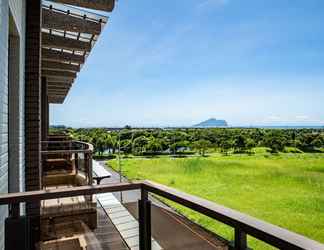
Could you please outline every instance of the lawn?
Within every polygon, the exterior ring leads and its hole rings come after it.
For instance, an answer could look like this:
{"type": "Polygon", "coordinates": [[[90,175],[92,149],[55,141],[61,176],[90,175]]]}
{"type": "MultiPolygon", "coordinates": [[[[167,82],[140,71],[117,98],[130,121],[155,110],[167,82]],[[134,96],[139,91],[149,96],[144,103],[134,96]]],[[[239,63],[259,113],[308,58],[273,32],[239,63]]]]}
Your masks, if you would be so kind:
{"type": "MultiPolygon", "coordinates": [[[[324,243],[324,154],[282,154],[275,156],[260,153],[252,156],[242,155],[223,156],[219,154],[215,154],[208,157],[179,158],[175,159],[166,157],[146,159],[136,158],[122,159],[123,174],[132,179],[147,179],[176,188],[191,194],[196,195],[223,205],[240,211],[255,217],[288,229],[324,243]]],[[[226,226],[190,210],[175,204],[170,204],[177,210],[191,219],[218,234],[230,240],[233,239],[233,231],[226,226]]],[[[254,239],[249,238],[249,245],[255,249],[271,249],[270,247],[254,239]]],[[[108,164],[116,169],[117,165],[116,160],[111,160],[108,164]]]]}

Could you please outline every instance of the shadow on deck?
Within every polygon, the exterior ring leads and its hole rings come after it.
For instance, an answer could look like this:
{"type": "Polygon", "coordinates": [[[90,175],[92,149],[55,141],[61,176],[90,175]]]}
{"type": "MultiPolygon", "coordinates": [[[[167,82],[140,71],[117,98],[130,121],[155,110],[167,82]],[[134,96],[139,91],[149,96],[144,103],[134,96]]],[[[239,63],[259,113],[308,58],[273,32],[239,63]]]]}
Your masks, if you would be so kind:
{"type": "Polygon", "coordinates": [[[110,219],[101,207],[97,207],[97,229],[91,229],[83,222],[79,220],[65,222],[63,217],[60,221],[53,221],[51,225],[42,230],[42,238],[48,240],[45,242],[40,244],[40,249],[61,250],[72,250],[76,249],[81,250],[124,250],[129,249],[110,219]]]}

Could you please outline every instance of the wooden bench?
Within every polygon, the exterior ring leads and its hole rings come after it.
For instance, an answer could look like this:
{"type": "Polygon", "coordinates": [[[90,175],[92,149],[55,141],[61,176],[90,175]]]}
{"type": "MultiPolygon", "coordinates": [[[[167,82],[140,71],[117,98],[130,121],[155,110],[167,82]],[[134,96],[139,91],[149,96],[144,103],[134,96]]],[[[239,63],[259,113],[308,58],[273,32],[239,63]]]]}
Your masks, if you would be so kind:
{"type": "Polygon", "coordinates": [[[101,181],[103,180],[111,177],[111,173],[108,171],[102,166],[97,162],[95,161],[93,161],[93,180],[95,180],[97,185],[100,185],[101,181]]]}

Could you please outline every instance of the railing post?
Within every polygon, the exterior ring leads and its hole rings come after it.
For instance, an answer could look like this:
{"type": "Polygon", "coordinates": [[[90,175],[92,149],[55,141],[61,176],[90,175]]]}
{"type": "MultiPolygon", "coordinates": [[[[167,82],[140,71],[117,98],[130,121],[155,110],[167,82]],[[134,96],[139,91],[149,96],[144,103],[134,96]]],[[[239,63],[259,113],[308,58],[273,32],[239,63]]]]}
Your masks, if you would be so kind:
{"type": "Polygon", "coordinates": [[[148,192],[142,188],[141,191],[141,198],[138,202],[139,223],[139,238],[140,250],[151,250],[151,201],[148,200],[148,192]]]}
{"type": "Polygon", "coordinates": [[[237,250],[246,250],[247,248],[247,237],[246,233],[241,230],[242,229],[236,228],[235,227],[235,232],[234,249],[237,250]]]}
{"type": "Polygon", "coordinates": [[[92,152],[89,152],[88,155],[89,166],[88,164],[89,168],[89,181],[90,185],[93,185],[93,167],[92,156],[92,152]]]}
{"type": "Polygon", "coordinates": [[[77,173],[78,173],[79,167],[79,160],[78,153],[74,153],[74,161],[76,172],[77,173]]]}
{"type": "Polygon", "coordinates": [[[18,218],[20,215],[20,204],[18,203],[11,203],[13,204],[9,204],[9,216],[13,218],[18,218]]]}

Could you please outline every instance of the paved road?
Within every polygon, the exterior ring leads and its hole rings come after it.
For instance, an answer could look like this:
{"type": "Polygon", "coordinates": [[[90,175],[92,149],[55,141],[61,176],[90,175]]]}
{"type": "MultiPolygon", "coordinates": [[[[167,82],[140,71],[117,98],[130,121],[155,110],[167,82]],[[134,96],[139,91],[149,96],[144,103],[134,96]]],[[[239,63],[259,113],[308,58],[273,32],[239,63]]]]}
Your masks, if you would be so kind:
{"type": "MultiPolygon", "coordinates": [[[[153,203],[152,210],[152,235],[163,248],[169,250],[219,250],[228,249],[227,245],[222,241],[213,235],[207,232],[187,219],[180,215],[170,208],[152,197],[150,197],[153,203]]],[[[137,218],[137,202],[140,196],[140,191],[127,191],[122,193],[122,202],[124,205],[133,216],[137,218]]],[[[110,179],[106,179],[102,182],[106,184],[111,183],[119,183],[119,175],[113,169],[108,169],[112,176],[110,179]]],[[[119,192],[113,194],[121,201],[121,194],[119,192]]],[[[123,178],[123,182],[127,182],[127,179],[123,178]]],[[[104,164],[104,162],[100,162],[100,164],[104,164]]]]}

